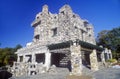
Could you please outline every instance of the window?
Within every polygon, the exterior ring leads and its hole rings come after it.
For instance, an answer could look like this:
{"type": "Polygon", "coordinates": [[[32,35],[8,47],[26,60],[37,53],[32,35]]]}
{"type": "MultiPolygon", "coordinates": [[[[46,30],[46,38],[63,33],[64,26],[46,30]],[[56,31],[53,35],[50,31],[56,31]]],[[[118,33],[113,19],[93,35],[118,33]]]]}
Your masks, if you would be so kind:
{"type": "Polygon", "coordinates": [[[37,19],[39,19],[39,16],[37,16],[37,19]]]}
{"type": "Polygon", "coordinates": [[[56,16],[53,18],[56,19],[56,16]]]}
{"type": "Polygon", "coordinates": [[[75,29],[76,29],[79,27],[75,26],[74,25],[75,29]]]}
{"type": "Polygon", "coordinates": [[[73,14],[73,18],[76,18],[75,14],[74,16],[73,14]]]}
{"type": "Polygon", "coordinates": [[[41,36],[37,35],[34,37],[36,40],[39,40],[39,37],[41,36]]]}
{"type": "Polygon", "coordinates": [[[89,23],[86,21],[84,23],[85,28],[86,27],[87,27],[89,23]]]}
{"type": "Polygon", "coordinates": [[[85,35],[84,37],[85,34],[85,31],[83,30],[81,30],[81,33],[82,41],[86,40],[84,39],[85,35]]]}
{"type": "Polygon", "coordinates": [[[57,28],[54,28],[53,30],[52,28],[53,34],[52,36],[56,36],[57,34],[57,28]]]}
{"type": "Polygon", "coordinates": [[[64,11],[62,11],[60,12],[64,15],[65,14],[64,11]]]}
{"type": "Polygon", "coordinates": [[[66,34],[67,35],[68,35],[68,31],[64,33],[66,34]]]}
{"type": "Polygon", "coordinates": [[[20,62],[23,62],[23,56],[19,56],[20,60],[20,62]]]}
{"type": "Polygon", "coordinates": [[[93,35],[89,34],[89,38],[90,37],[93,35]]]}

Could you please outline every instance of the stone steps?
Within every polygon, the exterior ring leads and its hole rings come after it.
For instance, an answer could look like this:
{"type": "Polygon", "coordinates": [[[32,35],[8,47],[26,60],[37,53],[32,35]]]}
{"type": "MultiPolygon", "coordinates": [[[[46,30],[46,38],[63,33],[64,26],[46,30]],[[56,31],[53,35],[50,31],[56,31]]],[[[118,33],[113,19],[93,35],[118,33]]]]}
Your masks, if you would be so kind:
{"type": "Polygon", "coordinates": [[[70,57],[64,57],[60,62],[60,66],[66,66],[68,64],[69,58],[70,57]]]}
{"type": "Polygon", "coordinates": [[[68,62],[70,58],[70,54],[68,52],[67,54],[66,52],[65,57],[63,57],[63,58],[60,62],[60,66],[67,66],[68,64],[68,62]]]}

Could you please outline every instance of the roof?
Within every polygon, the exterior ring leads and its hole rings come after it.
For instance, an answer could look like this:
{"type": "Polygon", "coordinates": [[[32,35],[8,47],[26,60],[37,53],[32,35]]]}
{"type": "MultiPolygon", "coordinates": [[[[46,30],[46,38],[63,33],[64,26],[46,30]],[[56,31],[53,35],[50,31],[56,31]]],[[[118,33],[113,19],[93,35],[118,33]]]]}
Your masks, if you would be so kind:
{"type": "MultiPolygon", "coordinates": [[[[62,42],[63,43],[52,44],[48,45],[48,48],[51,50],[57,49],[71,47],[69,46],[73,43],[70,39],[70,41],[62,42]]],[[[96,45],[86,42],[80,40],[76,40],[77,43],[80,43],[78,44],[85,48],[92,49],[96,49],[98,51],[103,51],[104,49],[96,45]]]]}

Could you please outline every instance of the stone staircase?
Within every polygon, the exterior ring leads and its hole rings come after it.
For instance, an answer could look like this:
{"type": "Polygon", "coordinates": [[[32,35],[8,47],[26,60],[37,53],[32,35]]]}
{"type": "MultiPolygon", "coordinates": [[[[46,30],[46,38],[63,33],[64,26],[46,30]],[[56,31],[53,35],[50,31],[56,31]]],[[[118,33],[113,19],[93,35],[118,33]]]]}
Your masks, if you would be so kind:
{"type": "Polygon", "coordinates": [[[69,57],[71,56],[67,53],[66,52],[65,57],[63,57],[60,61],[60,66],[62,67],[66,67],[67,66],[70,59],[69,57]]]}

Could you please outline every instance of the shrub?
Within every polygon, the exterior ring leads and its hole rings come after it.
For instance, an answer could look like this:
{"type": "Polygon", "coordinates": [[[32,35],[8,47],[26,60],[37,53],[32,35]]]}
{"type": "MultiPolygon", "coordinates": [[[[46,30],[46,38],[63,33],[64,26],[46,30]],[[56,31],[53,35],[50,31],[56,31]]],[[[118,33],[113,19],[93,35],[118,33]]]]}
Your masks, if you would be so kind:
{"type": "Polygon", "coordinates": [[[117,60],[115,59],[110,59],[106,61],[112,63],[117,63],[117,60]]]}

